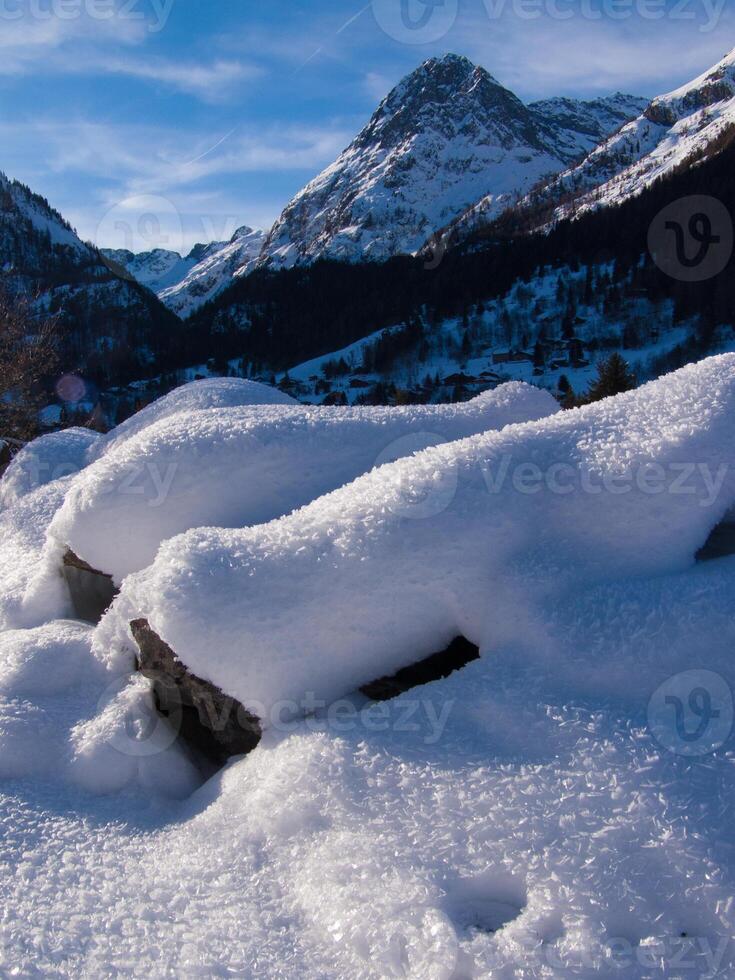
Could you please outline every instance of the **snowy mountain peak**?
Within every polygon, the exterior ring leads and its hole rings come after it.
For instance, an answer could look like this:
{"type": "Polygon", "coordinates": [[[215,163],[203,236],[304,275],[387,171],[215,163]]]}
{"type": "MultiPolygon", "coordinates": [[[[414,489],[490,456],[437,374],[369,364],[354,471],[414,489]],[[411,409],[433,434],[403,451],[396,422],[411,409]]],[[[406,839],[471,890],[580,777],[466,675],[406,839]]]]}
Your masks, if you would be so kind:
{"type": "Polygon", "coordinates": [[[365,146],[378,139],[382,145],[393,145],[403,136],[422,128],[446,133],[448,125],[471,121],[473,115],[477,115],[478,121],[497,126],[518,123],[523,127],[529,124],[529,111],[513,93],[506,89],[484,69],[475,65],[465,57],[450,54],[443,57],[428,60],[396,86],[381,103],[371,120],[352,145],[358,147],[365,146]]]}
{"type": "Polygon", "coordinates": [[[559,119],[539,107],[527,106],[484,69],[457,54],[427,60],[401,81],[382,101],[366,126],[336,160],[300,192],[286,208],[267,238],[259,262],[277,267],[309,262],[324,256],[344,260],[384,260],[396,254],[417,252],[428,238],[484,197],[502,201],[522,193],[546,174],[558,173],[643,109],[646,100],[631,100],[625,109],[616,104],[617,96],[605,104],[571,102],[559,119]]]}

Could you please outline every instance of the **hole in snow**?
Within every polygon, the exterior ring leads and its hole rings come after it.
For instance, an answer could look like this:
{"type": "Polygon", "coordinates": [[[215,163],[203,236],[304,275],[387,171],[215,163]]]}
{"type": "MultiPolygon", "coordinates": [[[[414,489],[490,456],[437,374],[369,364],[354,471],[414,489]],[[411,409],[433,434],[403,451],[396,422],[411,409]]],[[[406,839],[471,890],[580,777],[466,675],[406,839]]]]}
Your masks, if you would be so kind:
{"type": "Polygon", "coordinates": [[[77,618],[93,624],[98,623],[117,595],[117,590],[111,576],[95,569],[68,549],[63,558],[62,569],[63,575],[68,587],[73,607],[77,618]]]}
{"type": "Polygon", "coordinates": [[[362,694],[374,701],[386,701],[398,696],[415,687],[448,677],[454,672],[461,669],[480,657],[479,648],[461,636],[455,639],[444,651],[431,655],[413,665],[402,669],[392,676],[380,678],[360,688],[362,694]]]}
{"type": "Polygon", "coordinates": [[[729,514],[724,521],[713,530],[704,546],[700,549],[696,556],[697,561],[702,562],[723,558],[735,554],[735,516],[729,514]]]}
{"type": "Polygon", "coordinates": [[[448,887],[445,903],[445,910],[457,929],[463,932],[484,932],[490,934],[495,933],[522,915],[527,903],[527,892],[522,880],[504,872],[489,872],[472,878],[460,879],[448,887]]]}

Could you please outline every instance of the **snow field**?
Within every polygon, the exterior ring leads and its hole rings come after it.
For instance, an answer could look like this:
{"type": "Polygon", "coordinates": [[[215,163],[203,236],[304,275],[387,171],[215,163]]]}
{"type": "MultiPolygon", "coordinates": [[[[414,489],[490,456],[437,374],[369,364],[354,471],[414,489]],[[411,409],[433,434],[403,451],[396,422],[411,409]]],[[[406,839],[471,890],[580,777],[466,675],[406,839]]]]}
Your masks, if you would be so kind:
{"type": "Polygon", "coordinates": [[[85,977],[114,972],[149,977],[245,975],[366,978],[615,977],[728,976],[735,967],[733,954],[732,751],[713,754],[700,765],[666,751],[646,731],[646,704],[662,676],[702,666],[718,671],[733,685],[731,602],[735,563],[730,558],[696,570],[633,583],[600,585],[544,604],[549,640],[526,660],[509,643],[450,678],[399,699],[436,700],[453,706],[440,741],[427,746],[428,730],[416,713],[414,730],[342,730],[301,722],[289,734],[272,731],[249,757],[234,763],[185,802],[151,810],[132,797],[50,799],[36,784],[6,784],[4,846],[9,873],[3,877],[5,964],[31,972],[85,977]]]}
{"type": "Polygon", "coordinates": [[[693,554],[735,500],[732,423],[735,357],[726,354],[599,405],[437,446],[388,464],[286,517],[248,529],[196,529],[165,543],[152,566],[126,579],[119,599],[97,629],[63,619],[64,592],[32,582],[50,522],[76,479],[66,477],[21,494],[0,513],[0,794],[0,900],[3,910],[0,972],[25,976],[268,977],[464,980],[568,977],[585,978],[730,977],[735,971],[732,703],[735,558],[693,567],[693,554]],[[311,689],[329,704],[306,719],[282,713],[255,750],[207,781],[151,710],[149,685],[129,675],[131,614],[145,614],[191,668],[268,705],[311,689]],[[351,693],[358,682],[436,649],[459,632],[481,644],[483,657],[450,677],[376,706],[351,693]],[[711,693],[714,723],[697,739],[697,691],[711,693]],[[674,689],[687,709],[682,729],[666,697],[674,689]]]}

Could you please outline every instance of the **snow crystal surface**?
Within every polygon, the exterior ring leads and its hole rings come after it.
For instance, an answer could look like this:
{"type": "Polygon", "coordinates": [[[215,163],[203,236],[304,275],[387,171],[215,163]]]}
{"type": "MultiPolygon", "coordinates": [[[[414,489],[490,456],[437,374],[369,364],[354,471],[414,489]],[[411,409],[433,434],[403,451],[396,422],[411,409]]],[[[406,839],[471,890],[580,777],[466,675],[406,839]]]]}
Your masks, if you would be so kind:
{"type": "Polygon", "coordinates": [[[25,572],[13,581],[6,566],[29,569],[70,481],[66,477],[28,492],[0,513],[0,974],[36,977],[302,977],[308,980],[615,978],[729,977],[735,975],[735,834],[733,827],[734,557],[694,566],[693,554],[733,501],[735,357],[724,356],[693,366],[630,394],[581,410],[440,446],[387,465],[288,517],[247,530],[193,531],[165,545],[153,567],[127,580],[118,603],[96,631],[49,610],[43,623],[8,626],[25,572]],[[175,732],[153,712],[150,688],[114,657],[135,609],[202,668],[259,683],[249,665],[266,651],[261,691],[304,687],[326,695],[330,673],[353,685],[368,655],[375,672],[462,632],[481,644],[483,656],[458,673],[379,705],[352,693],[292,720],[279,704],[257,749],[213,776],[175,741],[175,732]],[[294,683],[277,675],[290,651],[294,683]],[[206,629],[208,657],[197,647],[206,629]]]}
{"type": "Polygon", "coordinates": [[[559,410],[551,394],[521,383],[511,383],[461,405],[384,408],[294,407],[220,408],[196,411],[188,398],[187,407],[139,428],[142,422],[112,432],[104,454],[76,480],[51,528],[52,537],[96,568],[113,575],[117,581],[151,563],[161,541],[197,526],[239,527],[265,522],[283,515],[352,480],[377,465],[453,439],[516,422],[537,419],[559,410]]]}
{"type": "Polygon", "coordinates": [[[111,431],[104,439],[104,451],[108,451],[149,426],[178,414],[204,409],[259,405],[296,405],[295,399],[277,389],[261,383],[245,379],[225,378],[211,378],[191,382],[176,389],[147,406],[111,431]]]}
{"type": "Polygon", "coordinates": [[[284,700],[301,706],[308,692],[328,701],[433,653],[461,633],[489,654],[503,640],[531,648],[544,634],[536,609],[539,597],[610,579],[685,568],[735,500],[735,355],[722,355],[632,392],[576,411],[439,446],[381,468],[284,519],[244,530],[198,529],[164,543],[153,566],[128,579],[109,618],[123,626],[143,616],[192,671],[244,703],[268,724],[275,705],[284,700]]]}
{"type": "Polygon", "coordinates": [[[361,705],[351,724],[345,711],[272,731],[251,755],[234,763],[185,802],[152,809],[132,798],[49,794],[43,781],[3,784],[3,949],[8,969],[65,976],[287,976],[381,980],[387,977],[458,979],[537,977],[613,978],[727,977],[733,972],[733,753],[724,751],[693,761],[664,750],[647,729],[647,702],[663,678],[683,669],[715,670],[733,686],[733,558],[675,575],[586,588],[544,604],[547,638],[527,660],[508,642],[461,672],[383,706],[361,705]]]}

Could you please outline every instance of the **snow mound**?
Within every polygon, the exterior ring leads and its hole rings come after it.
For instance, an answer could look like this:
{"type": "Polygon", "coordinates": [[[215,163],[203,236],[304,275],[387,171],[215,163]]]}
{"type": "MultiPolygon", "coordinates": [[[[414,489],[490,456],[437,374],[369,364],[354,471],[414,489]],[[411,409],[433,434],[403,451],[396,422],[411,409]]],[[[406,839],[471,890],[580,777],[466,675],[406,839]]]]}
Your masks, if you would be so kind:
{"type": "MultiPolygon", "coordinates": [[[[228,387],[181,390],[167,406],[156,403],[156,421],[132,419],[133,429],[123,426],[111,433],[104,453],[76,479],[50,528],[51,551],[68,548],[95,568],[113,575],[118,584],[128,573],[142,569],[153,560],[161,541],[192,528],[204,526],[235,527],[264,523],[307,504],[381,464],[445,442],[512,423],[542,418],[559,410],[551,394],[521,383],[510,383],[460,405],[353,408],[287,406],[230,407],[226,402],[228,387]],[[221,391],[223,405],[198,411],[199,401],[191,396],[206,395],[209,405],[221,391]]],[[[235,398],[250,390],[234,386],[235,398]]]]}
{"type": "Polygon", "coordinates": [[[66,476],[73,475],[83,469],[100,438],[96,432],[82,428],[72,428],[44,435],[25,446],[13,459],[0,482],[0,507],[12,505],[35,489],[66,476]]]}
{"type": "Polygon", "coordinates": [[[67,477],[49,483],[23,496],[13,505],[0,510],[0,630],[38,626],[49,620],[62,618],[71,614],[69,596],[57,568],[52,569],[43,561],[48,529],[56,512],[63,502],[71,478],[67,477]]]}
{"type": "Polygon", "coordinates": [[[104,436],[83,428],[72,428],[44,435],[27,444],[14,458],[0,481],[0,507],[12,505],[33,490],[66,476],[76,474],[92,461],[120,445],[146,428],[179,414],[206,409],[266,405],[297,405],[294,399],[277,389],[261,383],[243,379],[215,378],[195,381],[180,387],[150,404],[104,436]]]}
{"type": "Polygon", "coordinates": [[[595,583],[675,572],[690,566],[709,533],[735,501],[735,355],[723,355],[688,367],[630,393],[576,411],[439,446],[380,468],[289,516],[261,526],[238,530],[198,529],[164,543],[153,566],[126,580],[121,595],[100,625],[96,642],[103,655],[130,654],[129,621],[143,617],[194,673],[243,703],[268,728],[277,714],[303,714],[310,697],[327,703],[363,684],[419,660],[463,634],[487,656],[504,644],[524,653],[545,640],[539,602],[595,583]]]}
{"type": "Polygon", "coordinates": [[[213,378],[199,380],[183,385],[150,404],[117,427],[105,437],[103,445],[105,453],[149,426],[178,414],[205,409],[260,405],[297,405],[294,399],[274,387],[245,379],[213,378]]]}
{"type": "Polygon", "coordinates": [[[176,743],[176,732],[156,715],[149,686],[140,677],[131,681],[127,674],[115,678],[91,652],[92,628],[74,621],[53,621],[35,629],[0,632],[0,779],[16,779],[34,776],[74,785],[96,795],[117,792],[130,788],[171,797],[189,795],[201,782],[200,772],[176,743]]]}

